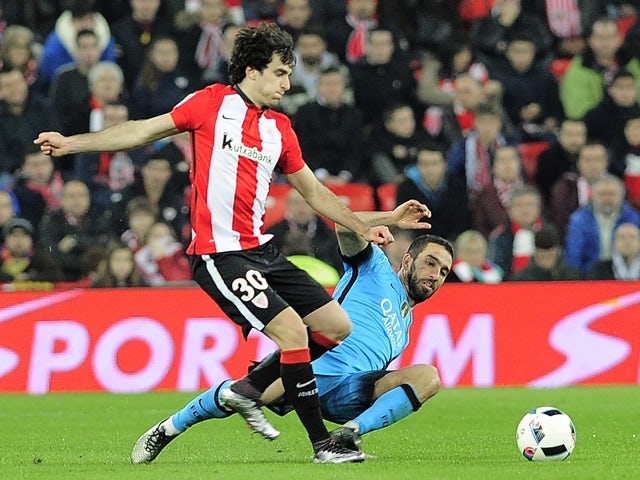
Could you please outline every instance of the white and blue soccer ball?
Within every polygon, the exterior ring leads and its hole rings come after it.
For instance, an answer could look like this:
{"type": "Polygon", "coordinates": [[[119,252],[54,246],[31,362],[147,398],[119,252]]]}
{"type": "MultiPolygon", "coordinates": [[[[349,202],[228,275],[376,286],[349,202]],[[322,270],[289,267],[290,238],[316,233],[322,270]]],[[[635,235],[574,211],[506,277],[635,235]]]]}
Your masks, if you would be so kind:
{"type": "Polygon", "coordinates": [[[574,449],[576,441],[576,432],[571,418],[565,413],[555,407],[545,406],[536,408],[524,415],[517,428],[516,437],[518,447],[523,456],[530,461],[556,461],[566,459],[574,449]]]}

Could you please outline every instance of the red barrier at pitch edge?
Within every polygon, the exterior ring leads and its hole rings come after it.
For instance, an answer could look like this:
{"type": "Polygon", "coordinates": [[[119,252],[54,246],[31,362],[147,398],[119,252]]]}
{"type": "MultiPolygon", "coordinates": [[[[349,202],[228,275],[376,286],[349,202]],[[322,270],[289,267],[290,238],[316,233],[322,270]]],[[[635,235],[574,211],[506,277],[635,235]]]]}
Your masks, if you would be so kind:
{"type": "MultiPolygon", "coordinates": [[[[245,343],[238,328],[224,316],[217,306],[197,288],[174,289],[78,290],[46,292],[17,292],[0,294],[0,392],[27,392],[37,394],[58,391],[89,391],[140,392],[159,389],[188,391],[205,388],[223,379],[243,375],[250,360],[260,358],[273,349],[273,344],[261,334],[252,334],[245,343]]],[[[431,362],[437,366],[444,386],[486,386],[509,385],[554,386],[577,384],[638,383],[640,367],[640,282],[585,282],[581,283],[558,283],[483,285],[445,285],[434,298],[415,309],[409,349],[391,367],[431,362]]]]}

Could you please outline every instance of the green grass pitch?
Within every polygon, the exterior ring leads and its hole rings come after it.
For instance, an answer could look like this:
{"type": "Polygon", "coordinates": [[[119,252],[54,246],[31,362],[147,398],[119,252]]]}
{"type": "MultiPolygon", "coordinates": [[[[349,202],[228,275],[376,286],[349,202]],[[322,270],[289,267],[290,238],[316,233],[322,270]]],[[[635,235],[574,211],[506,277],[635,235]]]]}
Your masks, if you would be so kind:
{"type": "Polygon", "coordinates": [[[139,435],[152,425],[186,403],[194,395],[189,393],[153,393],[134,395],[88,394],[53,394],[41,396],[0,395],[0,478],[9,480],[26,478],[67,479],[194,479],[217,478],[226,480],[321,479],[586,479],[611,480],[640,478],[638,459],[640,455],[640,387],[576,387],[557,389],[498,388],[492,389],[444,389],[418,412],[393,426],[364,436],[364,451],[375,456],[360,464],[338,465],[313,465],[310,446],[295,416],[291,414],[285,418],[268,415],[283,434],[274,442],[267,442],[249,433],[240,417],[204,422],[177,439],[150,465],[130,465],[129,458],[131,447],[139,435]],[[572,416],[577,432],[577,447],[565,462],[531,463],[522,457],[515,445],[515,428],[522,415],[531,408],[551,404],[572,416]]]}

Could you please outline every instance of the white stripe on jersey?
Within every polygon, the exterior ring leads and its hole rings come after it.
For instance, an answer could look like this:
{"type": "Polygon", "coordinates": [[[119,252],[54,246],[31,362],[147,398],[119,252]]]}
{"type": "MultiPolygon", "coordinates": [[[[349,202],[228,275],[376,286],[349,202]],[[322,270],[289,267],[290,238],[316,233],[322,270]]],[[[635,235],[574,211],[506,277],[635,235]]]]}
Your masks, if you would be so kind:
{"type": "Polygon", "coordinates": [[[209,179],[225,179],[225,181],[208,181],[207,203],[211,216],[211,223],[217,252],[241,250],[238,233],[233,230],[233,205],[229,203],[235,197],[238,161],[237,156],[223,151],[223,144],[226,133],[239,141],[242,139],[242,126],[247,110],[246,104],[239,95],[228,95],[223,98],[218,114],[218,118],[215,123],[214,143],[210,164],[209,179]],[[233,112],[233,121],[229,118],[224,118],[224,113],[233,112]]]}
{"type": "MultiPolygon", "coordinates": [[[[266,207],[266,202],[273,172],[275,167],[259,163],[257,170],[257,186],[253,209],[254,213],[253,219],[254,235],[259,238],[263,238],[266,236],[259,234],[263,224],[263,218],[266,207]]],[[[277,127],[276,120],[272,118],[266,118],[264,115],[259,118],[258,128],[262,142],[263,151],[275,151],[274,157],[279,158],[282,153],[282,136],[280,131],[277,127]]],[[[269,234],[269,239],[273,236],[269,234]]]]}
{"type": "Polygon", "coordinates": [[[253,327],[261,332],[266,326],[254,315],[251,312],[239,298],[231,292],[225,283],[217,269],[215,262],[210,255],[202,255],[201,257],[205,263],[210,276],[216,286],[225,298],[235,305],[238,310],[253,327]]]}

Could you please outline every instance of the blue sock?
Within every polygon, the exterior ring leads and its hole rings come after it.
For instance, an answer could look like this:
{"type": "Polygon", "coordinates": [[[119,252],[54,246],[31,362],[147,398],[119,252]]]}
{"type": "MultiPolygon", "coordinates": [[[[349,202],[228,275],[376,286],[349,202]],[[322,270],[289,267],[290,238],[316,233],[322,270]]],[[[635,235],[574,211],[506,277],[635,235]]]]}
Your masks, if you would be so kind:
{"type": "Polygon", "coordinates": [[[420,403],[413,390],[409,385],[403,384],[381,395],[372,405],[353,420],[360,426],[360,434],[364,434],[390,425],[404,418],[415,411],[420,407],[420,403]]]}
{"type": "Polygon", "coordinates": [[[218,398],[219,392],[231,382],[231,380],[227,380],[204,392],[189,402],[185,407],[174,414],[172,418],[172,422],[176,429],[181,433],[194,424],[213,418],[225,418],[233,414],[234,412],[226,410],[220,403],[218,398]]]}

